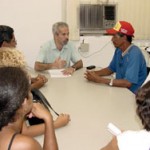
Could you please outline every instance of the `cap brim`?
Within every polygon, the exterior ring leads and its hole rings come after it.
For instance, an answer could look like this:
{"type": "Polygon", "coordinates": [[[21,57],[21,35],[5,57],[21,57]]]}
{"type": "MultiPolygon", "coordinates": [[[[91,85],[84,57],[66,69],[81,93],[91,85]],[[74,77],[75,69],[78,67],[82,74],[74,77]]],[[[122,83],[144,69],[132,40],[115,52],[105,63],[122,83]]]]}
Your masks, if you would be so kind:
{"type": "Polygon", "coordinates": [[[107,29],[106,32],[108,34],[113,35],[117,33],[119,31],[117,31],[113,29],[107,29]]]}
{"type": "MultiPolygon", "coordinates": [[[[117,31],[113,29],[108,29],[107,31],[106,29],[106,34],[111,35],[113,35],[119,32],[120,31],[117,31]]],[[[134,37],[134,35],[130,35],[120,32],[120,33],[130,36],[134,37]]]]}

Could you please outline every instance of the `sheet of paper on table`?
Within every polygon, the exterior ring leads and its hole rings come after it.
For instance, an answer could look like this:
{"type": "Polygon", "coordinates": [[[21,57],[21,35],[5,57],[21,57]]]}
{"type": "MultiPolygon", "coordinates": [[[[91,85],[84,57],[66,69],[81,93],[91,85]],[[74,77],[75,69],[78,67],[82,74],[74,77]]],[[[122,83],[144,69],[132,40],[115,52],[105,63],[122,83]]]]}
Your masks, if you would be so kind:
{"type": "Polygon", "coordinates": [[[50,73],[51,78],[62,78],[71,77],[70,73],[69,75],[64,75],[62,71],[65,69],[52,69],[47,71],[50,73]]]}

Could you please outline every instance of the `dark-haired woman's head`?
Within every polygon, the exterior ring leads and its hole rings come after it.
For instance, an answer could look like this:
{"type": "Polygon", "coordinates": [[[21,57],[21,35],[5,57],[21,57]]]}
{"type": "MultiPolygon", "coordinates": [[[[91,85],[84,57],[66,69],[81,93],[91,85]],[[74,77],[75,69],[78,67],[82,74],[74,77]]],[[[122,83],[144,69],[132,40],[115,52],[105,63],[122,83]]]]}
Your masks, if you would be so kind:
{"type": "Polygon", "coordinates": [[[32,102],[31,99],[30,90],[29,77],[25,71],[19,67],[3,67],[1,68],[0,69],[0,130],[9,123],[14,121],[15,116],[18,109],[22,108],[25,101],[29,101],[30,106],[29,107],[31,108],[25,108],[28,114],[31,109],[32,102]]]}
{"type": "Polygon", "coordinates": [[[150,81],[149,81],[137,91],[136,97],[137,109],[137,113],[141,120],[144,127],[147,131],[150,131],[150,81]]]}
{"type": "Polygon", "coordinates": [[[5,25],[0,25],[0,47],[16,47],[17,43],[14,35],[14,31],[13,28],[10,27],[5,25]]]}

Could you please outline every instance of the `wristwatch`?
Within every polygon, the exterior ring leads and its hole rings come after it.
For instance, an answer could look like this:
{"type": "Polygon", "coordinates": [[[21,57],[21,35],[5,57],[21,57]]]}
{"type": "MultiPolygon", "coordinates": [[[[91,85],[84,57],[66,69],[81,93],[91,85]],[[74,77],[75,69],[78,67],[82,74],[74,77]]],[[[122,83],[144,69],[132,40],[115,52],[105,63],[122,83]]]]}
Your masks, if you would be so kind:
{"type": "Polygon", "coordinates": [[[115,79],[111,79],[109,83],[110,86],[113,86],[113,80],[115,79]]]}
{"type": "Polygon", "coordinates": [[[74,70],[75,71],[76,71],[76,67],[72,66],[71,66],[74,70]]]}

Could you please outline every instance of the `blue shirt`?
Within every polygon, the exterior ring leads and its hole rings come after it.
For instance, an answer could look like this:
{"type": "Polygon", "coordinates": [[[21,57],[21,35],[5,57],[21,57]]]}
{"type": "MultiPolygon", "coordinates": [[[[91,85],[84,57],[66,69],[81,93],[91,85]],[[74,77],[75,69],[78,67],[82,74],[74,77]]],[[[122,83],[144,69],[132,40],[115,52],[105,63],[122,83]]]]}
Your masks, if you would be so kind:
{"type": "Polygon", "coordinates": [[[109,66],[108,67],[111,71],[116,72],[116,79],[124,79],[129,81],[133,85],[130,88],[131,91],[135,93],[137,90],[142,84],[145,81],[147,74],[146,64],[145,59],[141,51],[137,46],[133,45],[130,46],[130,47],[124,55],[123,55],[122,51],[118,48],[116,49],[112,60],[109,66]]]}
{"type": "Polygon", "coordinates": [[[44,63],[52,63],[59,57],[67,62],[65,67],[69,67],[71,62],[74,63],[75,63],[80,60],[80,58],[73,44],[74,43],[69,42],[65,45],[63,47],[61,51],[57,49],[56,45],[54,41],[55,40],[50,40],[52,41],[49,41],[43,45],[41,47],[37,58],[36,61],[44,63]]]}

